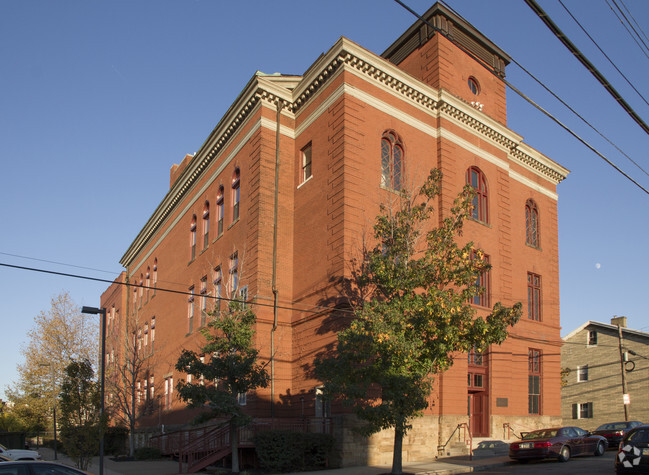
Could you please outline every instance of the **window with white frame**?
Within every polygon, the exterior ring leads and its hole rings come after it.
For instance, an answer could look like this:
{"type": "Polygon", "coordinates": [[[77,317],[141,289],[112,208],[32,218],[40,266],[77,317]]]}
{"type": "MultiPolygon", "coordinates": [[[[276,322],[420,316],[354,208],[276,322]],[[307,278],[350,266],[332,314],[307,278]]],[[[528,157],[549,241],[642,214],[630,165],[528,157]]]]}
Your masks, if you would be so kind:
{"type": "Polygon", "coordinates": [[[174,377],[170,376],[165,378],[164,391],[165,391],[164,398],[164,409],[170,410],[172,406],[173,396],[173,378],[174,377]]]}
{"type": "Polygon", "coordinates": [[[215,306],[215,310],[221,310],[222,284],[222,273],[221,266],[217,266],[214,270],[213,275],[214,292],[216,297],[215,306]]]}
{"type": "Polygon", "coordinates": [[[200,325],[201,327],[205,326],[206,322],[207,312],[207,301],[208,297],[207,288],[207,276],[201,277],[200,286],[200,295],[201,293],[200,309],[201,313],[200,318],[200,325]]]}
{"type": "Polygon", "coordinates": [[[189,289],[188,306],[188,333],[191,333],[193,331],[194,309],[194,298],[195,290],[193,285],[189,289]]]}
{"type": "Polygon", "coordinates": [[[310,142],[308,145],[303,148],[301,152],[302,170],[302,178],[301,182],[304,182],[309,179],[312,175],[312,146],[310,142]]]}
{"type": "Polygon", "coordinates": [[[578,366],[577,371],[577,378],[578,382],[583,382],[588,381],[589,377],[588,369],[588,365],[581,365],[583,366],[578,366]]]}
{"type": "Polygon", "coordinates": [[[239,282],[238,281],[239,278],[238,273],[238,253],[234,252],[230,258],[230,278],[231,294],[231,298],[235,298],[233,297],[236,296],[236,290],[237,292],[239,282]]]}
{"type": "Polygon", "coordinates": [[[572,405],[572,419],[584,419],[593,418],[593,402],[588,402],[586,403],[578,403],[572,405]]]}
{"type": "Polygon", "coordinates": [[[247,403],[247,393],[245,392],[241,393],[238,393],[237,397],[237,401],[238,405],[243,406],[245,406],[247,403]]]}
{"type": "Polygon", "coordinates": [[[593,330],[589,330],[587,334],[587,345],[590,346],[597,346],[598,338],[597,331],[593,330]]]}

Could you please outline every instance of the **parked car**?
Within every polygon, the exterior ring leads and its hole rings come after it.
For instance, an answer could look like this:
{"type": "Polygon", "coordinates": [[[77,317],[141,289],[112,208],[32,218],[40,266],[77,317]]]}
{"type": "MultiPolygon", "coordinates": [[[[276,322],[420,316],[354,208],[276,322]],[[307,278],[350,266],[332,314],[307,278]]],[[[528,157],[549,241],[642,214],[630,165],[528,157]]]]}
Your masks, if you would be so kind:
{"type": "Polygon", "coordinates": [[[600,426],[594,431],[591,433],[594,434],[604,436],[607,440],[609,444],[609,448],[617,448],[627,432],[633,428],[644,424],[638,421],[629,421],[627,422],[619,422],[607,423],[600,426]]]}
{"type": "Polygon", "coordinates": [[[21,449],[7,449],[4,445],[0,444],[0,455],[5,455],[9,457],[14,460],[40,460],[41,456],[39,452],[31,450],[21,449]]]}
{"type": "Polygon", "coordinates": [[[642,425],[629,430],[625,435],[620,443],[615,461],[615,470],[617,474],[649,473],[649,425],[642,425]]]}
{"type": "Polygon", "coordinates": [[[90,473],[65,465],[54,462],[36,461],[8,461],[0,463],[0,475],[92,475],[90,473]]]}
{"type": "Polygon", "coordinates": [[[571,457],[581,455],[594,455],[599,456],[603,455],[608,446],[608,442],[604,437],[597,435],[590,435],[587,431],[577,427],[562,427],[537,430],[523,434],[520,442],[510,443],[509,458],[522,462],[538,459],[555,458],[562,462],[568,461],[571,457]]]}

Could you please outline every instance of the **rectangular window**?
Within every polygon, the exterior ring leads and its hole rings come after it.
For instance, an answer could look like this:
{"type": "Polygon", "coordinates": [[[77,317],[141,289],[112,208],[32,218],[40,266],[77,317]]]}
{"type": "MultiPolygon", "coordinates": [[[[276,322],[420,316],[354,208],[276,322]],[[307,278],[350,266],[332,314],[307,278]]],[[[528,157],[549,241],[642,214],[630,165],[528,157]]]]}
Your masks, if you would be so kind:
{"type": "Polygon", "coordinates": [[[331,415],[330,404],[329,400],[324,399],[324,388],[321,386],[315,388],[315,417],[330,417],[331,415]]]}
{"type": "Polygon", "coordinates": [[[223,234],[223,228],[224,208],[223,187],[220,187],[217,197],[217,238],[223,234]]]}
{"type": "Polygon", "coordinates": [[[588,381],[588,365],[584,365],[582,366],[578,366],[577,377],[577,381],[580,382],[588,381]]]}
{"type": "Polygon", "coordinates": [[[243,406],[245,406],[247,403],[247,393],[243,392],[244,393],[238,393],[237,397],[237,401],[238,405],[243,406]]]}
{"type": "Polygon", "coordinates": [[[598,337],[597,333],[598,332],[594,330],[590,330],[589,332],[588,330],[588,338],[587,345],[590,346],[597,346],[598,337]]]}
{"type": "Polygon", "coordinates": [[[154,315],[151,319],[151,327],[150,348],[150,352],[152,355],[154,351],[155,333],[155,317],[154,315]]]}
{"type": "Polygon", "coordinates": [[[312,176],[312,147],[310,142],[301,152],[302,164],[302,182],[304,182],[312,176]]]}
{"type": "Polygon", "coordinates": [[[475,348],[475,345],[474,347],[468,354],[468,363],[469,365],[478,366],[483,366],[484,364],[483,353],[475,348]]]}
{"type": "Polygon", "coordinates": [[[206,322],[207,312],[207,301],[208,297],[207,290],[207,276],[203,276],[205,277],[201,278],[200,285],[201,300],[200,302],[201,316],[200,314],[201,324],[200,322],[201,327],[205,326],[206,322]]]}
{"type": "Polygon", "coordinates": [[[537,349],[529,349],[528,354],[528,410],[529,414],[541,414],[541,351],[537,349]]]}
{"type": "Polygon", "coordinates": [[[194,308],[194,298],[195,290],[193,285],[189,290],[190,295],[188,299],[188,333],[191,333],[193,330],[194,308]]]}
{"type": "Polygon", "coordinates": [[[165,409],[170,410],[172,406],[173,396],[173,377],[165,378],[165,384],[164,407],[165,409]]]}
{"type": "MultiPolygon", "coordinates": [[[[488,307],[490,304],[490,273],[487,269],[487,271],[482,272],[477,276],[475,284],[476,287],[482,289],[480,293],[474,296],[472,303],[479,306],[488,307]]],[[[484,255],[484,260],[488,265],[489,261],[489,256],[484,255]]],[[[472,255],[472,259],[477,257],[475,251],[472,255]]]]}
{"type": "Polygon", "coordinates": [[[240,288],[238,292],[238,300],[242,303],[242,307],[245,308],[246,307],[246,303],[248,299],[248,286],[243,286],[245,287],[240,288]]]}
{"type": "Polygon", "coordinates": [[[593,405],[592,401],[587,403],[572,404],[572,419],[582,419],[593,418],[593,405]]]}
{"type": "Polygon", "coordinates": [[[209,208],[207,203],[206,207],[203,213],[203,249],[207,248],[209,244],[209,208]]]}
{"type": "Polygon", "coordinates": [[[234,175],[232,185],[232,223],[236,222],[239,218],[240,206],[240,170],[237,168],[234,175]]]}
{"type": "Polygon", "coordinates": [[[213,279],[214,287],[214,291],[216,299],[215,304],[215,310],[220,311],[221,307],[222,287],[222,273],[221,266],[217,266],[214,270],[213,279]]]}
{"type": "Polygon", "coordinates": [[[233,298],[237,295],[238,283],[238,254],[236,251],[230,258],[230,276],[231,294],[231,298],[233,298]]]}
{"type": "Polygon", "coordinates": [[[532,320],[541,321],[541,276],[528,272],[527,276],[528,282],[528,318],[532,320]]]}

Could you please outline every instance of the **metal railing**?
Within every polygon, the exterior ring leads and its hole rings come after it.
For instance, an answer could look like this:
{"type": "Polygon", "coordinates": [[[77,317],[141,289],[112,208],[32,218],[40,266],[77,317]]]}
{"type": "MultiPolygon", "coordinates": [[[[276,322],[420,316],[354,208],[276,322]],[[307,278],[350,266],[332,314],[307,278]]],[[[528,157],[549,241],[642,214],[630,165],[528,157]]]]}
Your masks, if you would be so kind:
{"type": "Polygon", "coordinates": [[[504,423],[503,424],[503,436],[506,440],[510,439],[512,434],[516,437],[520,439],[521,438],[521,434],[517,434],[515,430],[512,427],[510,423],[506,422],[504,423]]]}
{"type": "Polygon", "coordinates": [[[469,459],[472,460],[472,437],[468,423],[459,423],[455,428],[448,439],[444,445],[438,447],[438,454],[443,453],[444,451],[457,432],[459,440],[463,440],[465,444],[469,441],[469,459]],[[463,431],[464,438],[462,438],[459,431],[463,431]]]}

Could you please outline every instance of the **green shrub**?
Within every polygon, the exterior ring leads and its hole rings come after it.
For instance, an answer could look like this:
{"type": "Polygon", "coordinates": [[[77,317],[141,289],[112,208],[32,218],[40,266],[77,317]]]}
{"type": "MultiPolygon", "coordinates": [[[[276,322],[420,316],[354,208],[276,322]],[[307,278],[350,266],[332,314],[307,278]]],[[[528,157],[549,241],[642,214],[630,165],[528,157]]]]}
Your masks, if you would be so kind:
{"type": "Polygon", "coordinates": [[[161,453],[159,449],[152,447],[143,447],[136,449],[134,454],[136,460],[146,460],[157,459],[161,458],[161,453]]]}
{"type": "Polygon", "coordinates": [[[256,435],[254,440],[256,452],[262,469],[272,472],[285,472],[324,469],[328,460],[333,452],[335,443],[334,439],[330,434],[304,433],[277,430],[261,432],[256,435]]]}
{"type": "Polygon", "coordinates": [[[127,452],[127,443],[129,431],[128,428],[121,426],[107,427],[104,436],[104,446],[106,454],[119,455],[127,452]]]}

